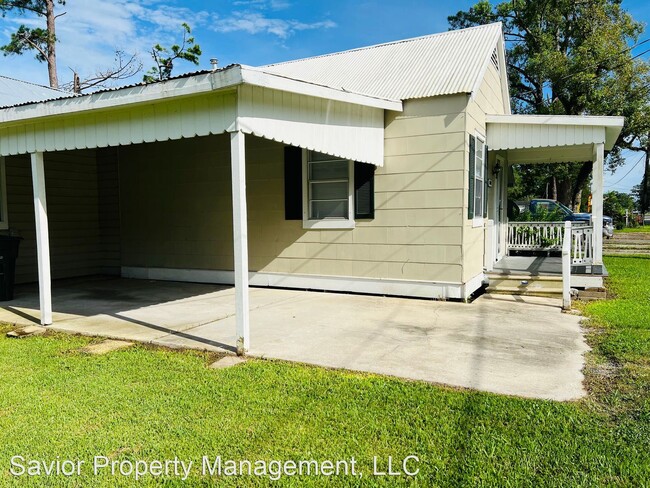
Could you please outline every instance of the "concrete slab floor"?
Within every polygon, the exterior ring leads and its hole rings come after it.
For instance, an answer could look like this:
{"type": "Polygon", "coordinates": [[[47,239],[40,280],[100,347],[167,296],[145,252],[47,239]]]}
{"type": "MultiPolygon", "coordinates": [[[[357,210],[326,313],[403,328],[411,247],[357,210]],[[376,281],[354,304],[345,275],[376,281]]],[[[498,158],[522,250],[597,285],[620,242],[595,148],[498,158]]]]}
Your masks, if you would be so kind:
{"type": "MultiPolygon", "coordinates": [[[[251,293],[251,356],[296,361],[328,367],[364,371],[518,396],[559,400],[577,399],[585,394],[582,384],[583,355],[588,349],[581,332],[579,316],[561,313],[559,300],[533,297],[483,296],[471,304],[412,299],[272,289],[252,288],[251,293]]],[[[55,282],[53,288],[54,330],[150,343],[172,347],[235,352],[234,291],[232,287],[199,284],[108,278],[55,282]]],[[[15,299],[0,308],[0,321],[28,325],[39,322],[37,287],[17,287],[15,299]]]]}

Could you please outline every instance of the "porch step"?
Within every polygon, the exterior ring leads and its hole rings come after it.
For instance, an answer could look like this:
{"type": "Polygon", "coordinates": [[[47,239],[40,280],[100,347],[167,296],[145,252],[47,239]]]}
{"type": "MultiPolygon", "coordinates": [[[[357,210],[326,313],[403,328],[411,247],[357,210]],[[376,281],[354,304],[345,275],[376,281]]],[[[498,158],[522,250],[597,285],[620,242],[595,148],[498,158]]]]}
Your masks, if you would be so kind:
{"type": "Polygon", "coordinates": [[[489,285],[486,290],[487,293],[506,294],[549,297],[562,297],[562,276],[556,276],[513,275],[493,274],[488,274],[489,285]]]}

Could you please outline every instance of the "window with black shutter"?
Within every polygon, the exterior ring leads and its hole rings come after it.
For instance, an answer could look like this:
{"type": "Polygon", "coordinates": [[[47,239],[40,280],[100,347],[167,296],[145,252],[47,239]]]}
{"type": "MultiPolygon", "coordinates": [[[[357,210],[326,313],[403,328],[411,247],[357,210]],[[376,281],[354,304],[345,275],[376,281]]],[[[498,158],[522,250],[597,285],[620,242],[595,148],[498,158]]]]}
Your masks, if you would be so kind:
{"type": "Polygon", "coordinates": [[[302,148],[291,146],[285,146],[284,174],[285,213],[285,220],[302,220],[303,191],[302,176],[302,148]]]}
{"type": "Polygon", "coordinates": [[[374,180],[375,166],[370,164],[355,162],[354,172],[355,202],[355,219],[374,219],[374,180]]]}

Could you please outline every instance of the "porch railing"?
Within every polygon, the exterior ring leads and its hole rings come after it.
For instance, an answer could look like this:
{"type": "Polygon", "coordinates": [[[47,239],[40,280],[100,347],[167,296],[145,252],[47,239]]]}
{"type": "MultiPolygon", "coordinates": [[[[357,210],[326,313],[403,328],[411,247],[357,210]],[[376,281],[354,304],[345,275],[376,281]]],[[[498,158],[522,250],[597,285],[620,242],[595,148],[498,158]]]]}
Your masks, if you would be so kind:
{"type": "MultiPolygon", "coordinates": [[[[508,254],[512,251],[563,251],[565,222],[508,222],[507,245],[508,254]]],[[[572,264],[593,264],[594,249],[593,227],[585,222],[572,222],[571,231],[572,240],[571,251],[572,264]]]]}

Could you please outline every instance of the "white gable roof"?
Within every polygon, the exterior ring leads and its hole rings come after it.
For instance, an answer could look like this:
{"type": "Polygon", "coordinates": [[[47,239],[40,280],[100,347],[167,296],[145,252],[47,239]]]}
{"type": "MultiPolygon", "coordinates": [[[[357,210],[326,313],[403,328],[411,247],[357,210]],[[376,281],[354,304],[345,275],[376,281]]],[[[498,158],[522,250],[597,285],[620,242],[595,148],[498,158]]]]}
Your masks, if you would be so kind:
{"type": "Polygon", "coordinates": [[[26,103],[35,102],[68,96],[71,94],[43,86],[10,78],[0,75],[0,107],[6,107],[18,105],[26,103]]]}
{"type": "Polygon", "coordinates": [[[315,57],[264,66],[259,69],[266,72],[347,91],[388,99],[402,100],[460,93],[473,93],[481,80],[492,55],[502,36],[502,27],[499,22],[460,30],[452,31],[315,57]]]}

